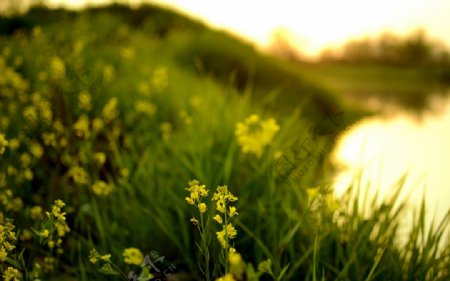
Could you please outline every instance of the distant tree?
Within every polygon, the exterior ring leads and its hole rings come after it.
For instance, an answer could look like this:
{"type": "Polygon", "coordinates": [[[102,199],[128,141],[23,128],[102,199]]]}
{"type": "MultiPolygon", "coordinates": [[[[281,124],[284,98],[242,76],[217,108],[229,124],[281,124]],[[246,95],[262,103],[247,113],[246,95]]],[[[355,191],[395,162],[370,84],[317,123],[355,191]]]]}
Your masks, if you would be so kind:
{"type": "Polygon", "coordinates": [[[285,58],[289,60],[297,61],[301,60],[301,54],[298,46],[293,43],[293,39],[296,36],[292,32],[287,29],[279,28],[274,31],[271,36],[271,40],[270,47],[271,52],[281,57],[285,58]]]}
{"type": "Polygon", "coordinates": [[[400,53],[403,57],[403,61],[407,64],[423,64],[432,61],[431,54],[431,49],[433,48],[430,44],[423,30],[419,30],[407,37],[401,47],[400,53]]]}
{"type": "Polygon", "coordinates": [[[341,52],[329,50],[321,56],[321,61],[339,61],[353,63],[379,63],[397,65],[417,65],[432,64],[449,65],[449,50],[445,45],[437,41],[433,41],[427,37],[424,30],[420,29],[410,34],[402,37],[386,32],[372,39],[366,38],[350,41],[343,46],[341,52]]]}

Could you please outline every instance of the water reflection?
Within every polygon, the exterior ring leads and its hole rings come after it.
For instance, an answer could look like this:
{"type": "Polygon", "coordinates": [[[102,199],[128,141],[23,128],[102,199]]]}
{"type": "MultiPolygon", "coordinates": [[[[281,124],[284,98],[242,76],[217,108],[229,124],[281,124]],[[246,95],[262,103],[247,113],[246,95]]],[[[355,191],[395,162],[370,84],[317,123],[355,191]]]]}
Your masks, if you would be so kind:
{"type": "MultiPolygon", "coordinates": [[[[335,194],[340,197],[356,177],[360,176],[361,186],[371,199],[377,191],[382,198],[391,195],[394,190],[393,186],[399,178],[406,174],[407,178],[401,194],[402,199],[408,198],[408,212],[418,208],[424,194],[426,199],[428,227],[433,216],[439,221],[443,218],[450,207],[450,98],[436,98],[433,103],[437,110],[427,113],[419,119],[409,113],[399,113],[394,116],[379,116],[368,118],[356,124],[345,134],[338,144],[333,154],[334,161],[343,167],[335,181],[335,194]]],[[[410,224],[406,223],[404,231],[408,231],[410,224]]]]}

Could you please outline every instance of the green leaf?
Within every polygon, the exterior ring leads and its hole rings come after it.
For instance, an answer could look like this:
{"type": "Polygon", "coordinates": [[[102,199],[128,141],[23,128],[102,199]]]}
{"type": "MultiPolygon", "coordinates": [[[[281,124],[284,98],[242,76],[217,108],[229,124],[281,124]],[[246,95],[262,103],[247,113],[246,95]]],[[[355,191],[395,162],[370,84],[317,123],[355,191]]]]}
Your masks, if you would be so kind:
{"type": "Polygon", "coordinates": [[[5,261],[16,268],[19,268],[17,269],[21,268],[20,264],[15,260],[10,258],[11,257],[6,257],[5,261]]]}
{"type": "Polygon", "coordinates": [[[98,269],[99,271],[100,272],[104,274],[111,275],[119,275],[119,273],[115,270],[113,269],[109,263],[107,263],[102,266],[102,267],[98,269]]]}
{"type": "Polygon", "coordinates": [[[283,280],[282,279],[286,273],[290,265],[291,264],[287,264],[281,271],[277,279],[279,280],[283,280]]]}

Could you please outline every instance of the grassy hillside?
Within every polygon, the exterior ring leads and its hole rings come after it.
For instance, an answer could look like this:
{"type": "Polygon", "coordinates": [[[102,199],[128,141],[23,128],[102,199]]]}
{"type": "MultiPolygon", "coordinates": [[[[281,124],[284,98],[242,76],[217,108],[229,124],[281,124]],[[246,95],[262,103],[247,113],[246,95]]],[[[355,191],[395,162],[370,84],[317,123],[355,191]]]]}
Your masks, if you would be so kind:
{"type": "MultiPolygon", "coordinates": [[[[334,199],[330,187],[330,172],[324,164],[338,134],[359,116],[358,112],[345,108],[328,92],[303,77],[296,65],[257,53],[252,47],[229,36],[171,12],[150,6],[135,11],[119,5],[77,13],[60,10],[35,9],[17,19],[1,19],[0,55],[0,212],[0,272],[6,280],[204,280],[447,280],[450,262],[448,251],[438,251],[438,245],[448,227],[448,220],[424,237],[423,212],[417,219],[417,225],[406,245],[399,247],[396,240],[402,204],[394,205],[395,199],[380,206],[371,205],[373,212],[367,219],[359,214],[360,206],[348,199],[334,199]]],[[[358,191],[356,178],[352,193],[358,191]]]]}

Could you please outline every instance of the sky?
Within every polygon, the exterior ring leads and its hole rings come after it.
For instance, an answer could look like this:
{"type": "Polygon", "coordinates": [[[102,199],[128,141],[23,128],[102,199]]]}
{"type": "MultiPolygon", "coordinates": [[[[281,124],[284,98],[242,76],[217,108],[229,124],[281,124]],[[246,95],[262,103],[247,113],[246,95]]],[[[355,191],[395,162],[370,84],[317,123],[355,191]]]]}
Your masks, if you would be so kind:
{"type": "MultiPolygon", "coordinates": [[[[389,31],[400,34],[406,34],[423,27],[431,38],[440,40],[450,47],[450,0],[306,0],[225,0],[122,0],[122,2],[135,4],[147,2],[158,3],[178,10],[203,20],[215,27],[228,30],[263,47],[269,46],[274,30],[283,30],[290,35],[293,43],[298,46],[306,55],[313,56],[318,54],[325,48],[331,46],[337,46],[350,39],[362,37],[371,34],[378,34],[384,31],[389,31]]],[[[100,4],[110,2],[109,0],[47,0],[52,3],[59,4],[63,3],[73,7],[89,3],[100,4]]]]}

